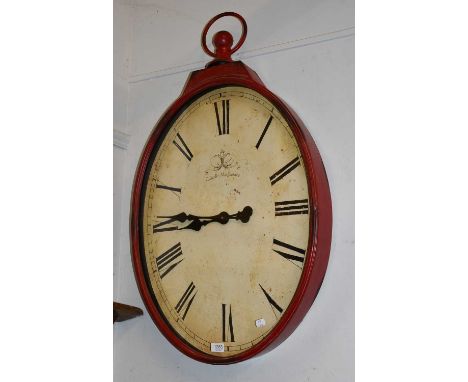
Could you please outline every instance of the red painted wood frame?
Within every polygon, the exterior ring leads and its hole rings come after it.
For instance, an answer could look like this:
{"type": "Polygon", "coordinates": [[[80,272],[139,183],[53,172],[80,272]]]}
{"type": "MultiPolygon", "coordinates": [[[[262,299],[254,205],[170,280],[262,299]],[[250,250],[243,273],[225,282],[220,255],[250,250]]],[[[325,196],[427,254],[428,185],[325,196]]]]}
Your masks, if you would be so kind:
{"type": "Polygon", "coordinates": [[[326,270],[330,252],[332,229],[332,212],[330,192],[326,173],[318,150],[311,136],[299,118],[287,104],[267,89],[254,71],[241,62],[237,61],[212,66],[191,73],[181,95],[167,110],[156,125],[149,137],[138,164],[134,181],[131,205],[131,240],[133,267],[140,294],[153,321],[165,337],[181,352],[198,361],[214,364],[228,364],[243,361],[271,350],[285,340],[300,323],[313,303],[322,283],[326,270]],[[179,337],[162,316],[151,296],[149,282],[145,278],[143,267],[144,255],[140,235],[139,217],[143,193],[142,189],[145,172],[149,171],[148,164],[150,156],[162,134],[174,120],[180,111],[195,98],[212,89],[230,85],[244,87],[255,90],[271,102],[281,113],[289,125],[298,143],[302,156],[308,183],[312,214],[309,215],[310,235],[303,271],[296,291],[290,304],[276,325],[264,339],[251,348],[235,356],[221,357],[204,353],[196,349],[179,337]]]}

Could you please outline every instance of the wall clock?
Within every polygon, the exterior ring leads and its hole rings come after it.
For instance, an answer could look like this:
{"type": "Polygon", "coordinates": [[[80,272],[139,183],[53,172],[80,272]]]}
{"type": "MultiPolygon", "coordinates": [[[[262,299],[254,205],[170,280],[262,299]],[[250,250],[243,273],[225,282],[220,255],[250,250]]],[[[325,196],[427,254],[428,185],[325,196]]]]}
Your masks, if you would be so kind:
{"type": "Polygon", "coordinates": [[[151,317],[164,336],[181,352],[199,361],[215,364],[235,363],[269,351],[286,339],[301,321],[313,303],[324,277],[330,252],[332,221],[331,199],[325,170],[317,147],[300,119],[286,103],[266,88],[255,72],[241,62],[232,60],[231,55],[240,48],[246,37],[247,27],[245,20],[235,12],[225,12],[211,19],[203,30],[202,43],[204,51],[214,58],[205,68],[191,73],[180,96],[165,112],[150,135],[142,153],[135,175],[131,206],[131,241],[134,272],[141,296],[151,317]],[[222,16],[232,16],[240,20],[243,29],[241,38],[233,48],[233,36],[224,30],[213,36],[214,53],[206,45],[206,35],[211,25],[222,16]]]}

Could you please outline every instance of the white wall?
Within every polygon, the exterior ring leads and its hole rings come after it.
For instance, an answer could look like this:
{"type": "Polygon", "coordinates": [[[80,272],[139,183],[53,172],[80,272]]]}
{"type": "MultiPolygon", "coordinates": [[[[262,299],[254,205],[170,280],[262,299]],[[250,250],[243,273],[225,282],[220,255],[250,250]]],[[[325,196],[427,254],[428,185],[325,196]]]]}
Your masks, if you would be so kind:
{"type": "MultiPolygon", "coordinates": [[[[155,123],[167,107],[180,93],[189,72],[202,67],[209,60],[198,45],[202,28],[212,16],[228,9],[244,15],[249,27],[247,41],[237,56],[258,73],[267,86],[292,106],[308,127],[321,152],[330,182],[334,213],[333,243],[328,271],[318,298],[300,326],[282,345],[266,355],[243,363],[229,366],[214,366],[198,363],[179,353],[160,334],[147,313],[142,317],[114,325],[114,381],[225,381],[354,381],[354,5],[352,0],[295,0],[285,1],[263,0],[252,1],[188,0],[136,0],[131,2],[120,1],[114,2],[114,94],[114,300],[144,308],[134,279],[130,256],[128,220],[131,190],[134,172],[145,141],[155,123]]],[[[234,37],[238,37],[240,29],[234,20],[228,20],[215,27],[234,31],[234,37]]]]}

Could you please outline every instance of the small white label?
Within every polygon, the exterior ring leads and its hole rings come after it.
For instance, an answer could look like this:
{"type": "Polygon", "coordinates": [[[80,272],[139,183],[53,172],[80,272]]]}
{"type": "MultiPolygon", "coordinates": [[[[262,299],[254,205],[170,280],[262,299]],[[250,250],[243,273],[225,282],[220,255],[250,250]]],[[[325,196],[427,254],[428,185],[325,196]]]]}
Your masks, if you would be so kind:
{"type": "Polygon", "coordinates": [[[265,319],[262,318],[255,321],[256,328],[257,327],[262,327],[266,325],[266,323],[265,319]]]}
{"type": "Polygon", "coordinates": [[[211,352],[224,352],[224,343],[211,343],[211,352]]]}

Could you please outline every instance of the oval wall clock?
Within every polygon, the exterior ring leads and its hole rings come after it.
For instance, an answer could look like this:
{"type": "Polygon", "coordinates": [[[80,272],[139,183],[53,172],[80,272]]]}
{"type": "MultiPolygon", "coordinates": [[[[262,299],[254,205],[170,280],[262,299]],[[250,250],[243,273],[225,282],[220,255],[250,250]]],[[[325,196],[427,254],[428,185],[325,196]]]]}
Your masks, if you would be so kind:
{"type": "Polygon", "coordinates": [[[131,238],[133,267],[140,294],[153,321],[166,338],[181,352],[198,361],[215,364],[236,363],[269,351],[286,339],[302,320],[314,301],[324,277],[330,252],[332,221],[331,201],[328,182],[318,149],[303,123],[288,105],[265,87],[255,72],[240,61],[233,61],[230,56],[240,48],[246,37],[247,27],[245,20],[237,13],[228,12],[218,15],[208,22],[202,33],[202,45],[205,52],[214,58],[205,68],[191,73],[180,96],[161,117],[148,139],[136,171],[131,204],[131,238]],[[240,40],[233,48],[233,36],[224,30],[213,36],[214,53],[206,45],[206,32],[216,20],[224,16],[232,16],[240,20],[243,30],[240,40]]]}

